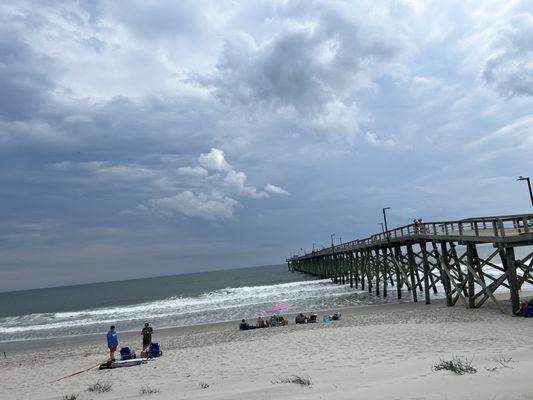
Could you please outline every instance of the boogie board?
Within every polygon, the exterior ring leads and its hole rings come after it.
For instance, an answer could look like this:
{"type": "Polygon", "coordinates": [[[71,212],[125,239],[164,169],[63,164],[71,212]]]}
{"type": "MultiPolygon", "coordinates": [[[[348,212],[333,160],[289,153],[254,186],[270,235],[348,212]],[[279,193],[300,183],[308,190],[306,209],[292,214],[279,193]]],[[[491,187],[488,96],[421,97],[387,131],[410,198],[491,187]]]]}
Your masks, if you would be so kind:
{"type": "Polygon", "coordinates": [[[116,361],[113,362],[109,361],[100,365],[99,368],[100,370],[105,369],[112,369],[116,368],[127,367],[143,364],[154,360],[143,358],[137,358],[133,359],[116,361]]]}

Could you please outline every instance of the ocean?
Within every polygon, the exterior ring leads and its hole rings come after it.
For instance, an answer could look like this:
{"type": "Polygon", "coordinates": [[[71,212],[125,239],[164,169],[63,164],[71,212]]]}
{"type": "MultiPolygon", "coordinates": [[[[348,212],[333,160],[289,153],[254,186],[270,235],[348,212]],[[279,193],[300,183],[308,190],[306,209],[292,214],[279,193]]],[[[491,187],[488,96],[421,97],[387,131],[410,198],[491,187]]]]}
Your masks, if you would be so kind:
{"type": "MultiPolygon", "coordinates": [[[[156,329],[230,321],[267,315],[266,308],[281,303],[288,307],[287,313],[308,312],[396,302],[396,291],[390,286],[387,299],[344,285],[334,284],[330,281],[295,272],[288,272],[286,264],[278,265],[216,271],[119,281],[0,293],[0,343],[30,340],[38,340],[105,333],[111,324],[115,324],[119,332],[140,330],[145,322],[150,322],[156,329]]],[[[490,246],[478,246],[480,257],[486,257],[495,250],[490,246]]],[[[525,257],[532,248],[516,248],[517,258],[525,257]]],[[[404,287],[402,298],[409,302],[412,295],[404,287]]],[[[500,272],[484,267],[492,276],[499,276],[500,272]]],[[[437,295],[431,294],[432,297],[445,297],[441,287],[437,295]]],[[[533,290],[533,285],[524,284],[522,290],[533,290]]],[[[493,263],[499,264],[499,260],[494,258],[493,263]]],[[[503,286],[497,291],[507,291],[503,286]]]]}
{"type": "MultiPolygon", "coordinates": [[[[287,313],[306,312],[396,301],[392,289],[388,299],[371,295],[365,292],[352,289],[347,285],[336,285],[327,280],[321,280],[304,274],[288,271],[286,265],[278,265],[148,278],[0,293],[0,342],[46,339],[105,333],[110,324],[116,324],[118,331],[138,331],[146,321],[158,329],[169,327],[187,326],[265,316],[267,307],[280,303],[288,307],[287,313]]],[[[410,297],[406,291],[406,300],[410,297]]]]}

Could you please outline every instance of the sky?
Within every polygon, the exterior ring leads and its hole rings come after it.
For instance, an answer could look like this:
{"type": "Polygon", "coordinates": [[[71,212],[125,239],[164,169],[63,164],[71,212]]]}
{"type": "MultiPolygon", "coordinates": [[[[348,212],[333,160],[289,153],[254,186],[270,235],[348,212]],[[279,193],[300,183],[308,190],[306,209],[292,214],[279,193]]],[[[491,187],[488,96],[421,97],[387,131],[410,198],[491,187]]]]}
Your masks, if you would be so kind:
{"type": "Polygon", "coordinates": [[[520,175],[533,175],[533,1],[312,1],[193,1],[3,0],[0,7],[0,291],[283,263],[291,254],[328,244],[332,232],[337,242],[366,237],[380,230],[381,207],[389,207],[389,227],[407,225],[414,217],[432,221],[532,212],[526,184],[515,180],[520,175]]]}

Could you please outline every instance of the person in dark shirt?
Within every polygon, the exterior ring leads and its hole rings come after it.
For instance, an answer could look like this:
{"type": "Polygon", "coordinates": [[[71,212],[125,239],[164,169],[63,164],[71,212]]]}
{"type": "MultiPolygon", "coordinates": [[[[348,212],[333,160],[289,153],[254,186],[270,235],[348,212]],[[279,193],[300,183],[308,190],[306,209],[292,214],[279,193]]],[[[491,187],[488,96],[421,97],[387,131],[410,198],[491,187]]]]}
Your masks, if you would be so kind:
{"type": "Polygon", "coordinates": [[[149,326],[149,323],[145,323],[144,327],[141,332],[141,334],[143,337],[143,351],[145,351],[147,347],[151,344],[152,340],[152,338],[153,328],[149,326]]]}
{"type": "Polygon", "coordinates": [[[249,329],[249,325],[250,324],[246,323],[245,319],[242,319],[241,324],[240,322],[239,329],[242,330],[247,330],[249,329]]]}

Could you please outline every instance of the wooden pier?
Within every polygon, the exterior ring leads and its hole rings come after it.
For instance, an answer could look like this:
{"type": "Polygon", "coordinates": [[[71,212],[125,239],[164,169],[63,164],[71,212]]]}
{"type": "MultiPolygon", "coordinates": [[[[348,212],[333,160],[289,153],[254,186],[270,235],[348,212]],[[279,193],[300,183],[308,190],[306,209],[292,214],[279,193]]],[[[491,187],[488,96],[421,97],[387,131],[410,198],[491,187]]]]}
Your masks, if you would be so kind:
{"type": "Polygon", "coordinates": [[[395,291],[398,299],[402,299],[402,290],[408,290],[416,303],[421,297],[429,305],[432,292],[436,294],[440,289],[444,291],[447,306],[453,306],[459,301],[469,308],[481,307],[489,298],[503,312],[505,308],[494,296],[494,292],[501,287],[507,288],[510,294],[512,314],[517,314],[520,309],[519,292],[525,282],[533,284],[533,248],[526,248],[525,256],[518,257],[514,248],[533,245],[533,214],[518,215],[485,217],[443,222],[425,222],[403,226],[359,240],[354,240],[287,259],[289,270],[298,271],[329,279],[338,284],[348,284],[353,288],[387,297],[390,290],[395,291]],[[492,245],[489,256],[479,257],[477,245],[492,245]]]}

